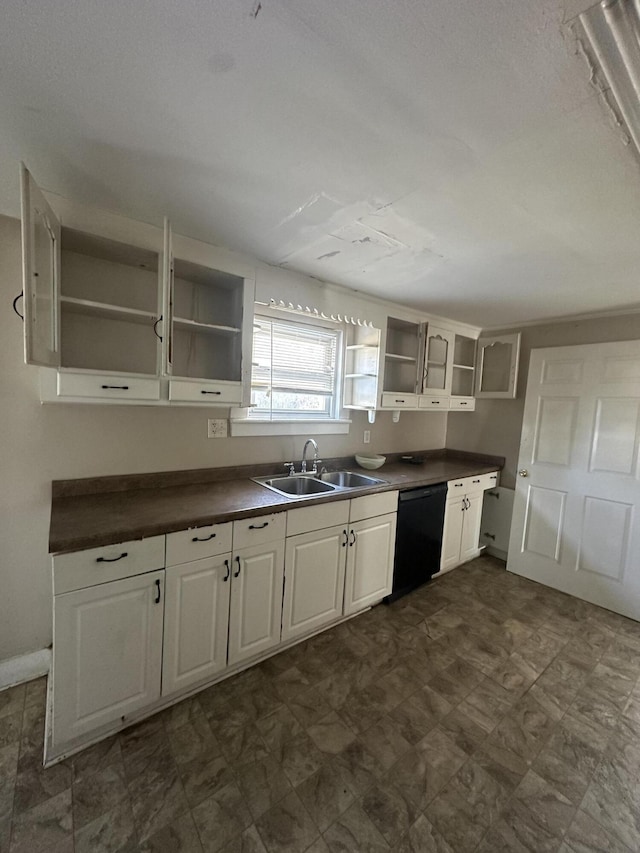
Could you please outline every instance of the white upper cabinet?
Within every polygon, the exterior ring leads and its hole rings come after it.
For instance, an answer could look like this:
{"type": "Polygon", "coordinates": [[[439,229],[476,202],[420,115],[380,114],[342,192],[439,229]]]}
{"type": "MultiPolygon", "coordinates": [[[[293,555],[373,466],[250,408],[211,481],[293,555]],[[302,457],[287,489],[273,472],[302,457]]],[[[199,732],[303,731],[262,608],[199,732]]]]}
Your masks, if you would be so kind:
{"type": "Polygon", "coordinates": [[[515,398],[517,391],[517,376],[519,363],[520,343],[520,333],[502,336],[480,337],[477,343],[477,363],[475,397],[480,398],[515,398]]]}
{"type": "Polygon", "coordinates": [[[26,167],[21,163],[22,242],[24,314],[25,332],[25,363],[43,366],[57,367],[60,362],[60,333],[59,305],[61,228],[58,220],[26,167]]]}
{"type": "Polygon", "coordinates": [[[248,404],[254,292],[254,281],[221,263],[214,248],[195,261],[189,250],[190,240],[171,235],[169,226],[165,226],[165,290],[163,315],[168,317],[165,368],[169,378],[169,399],[195,403],[234,405],[248,404]]]}
{"type": "Polygon", "coordinates": [[[417,396],[421,363],[422,324],[391,317],[387,321],[384,362],[383,391],[381,401],[381,408],[417,408],[417,396]]]}
{"type": "Polygon", "coordinates": [[[367,326],[348,326],[346,333],[344,384],[344,407],[351,409],[364,409],[373,410],[378,407],[378,396],[380,368],[380,348],[381,330],[376,328],[367,326]]]}
{"type": "Polygon", "coordinates": [[[42,399],[79,402],[166,403],[235,406],[249,403],[254,285],[253,266],[238,261],[227,251],[172,234],[168,221],[163,230],[60,200],[62,217],[55,214],[25,167],[21,167],[25,340],[25,361],[56,370],[42,372],[42,399]]]}
{"type": "Polygon", "coordinates": [[[454,337],[454,342],[451,372],[451,389],[450,408],[460,410],[475,410],[474,381],[476,350],[476,340],[471,337],[456,333],[454,337]]]}

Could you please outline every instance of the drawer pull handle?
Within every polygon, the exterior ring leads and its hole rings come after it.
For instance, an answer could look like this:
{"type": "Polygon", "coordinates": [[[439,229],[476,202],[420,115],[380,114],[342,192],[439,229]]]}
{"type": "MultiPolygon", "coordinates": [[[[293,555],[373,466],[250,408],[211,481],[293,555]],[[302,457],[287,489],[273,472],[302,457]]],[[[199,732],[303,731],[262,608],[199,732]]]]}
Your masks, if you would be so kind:
{"type": "Polygon", "coordinates": [[[236,578],[240,575],[241,567],[241,560],[239,556],[237,556],[233,559],[235,559],[237,563],[237,570],[234,574],[234,578],[236,578]]]}
{"type": "Polygon", "coordinates": [[[207,395],[221,395],[222,393],[223,392],[219,391],[201,390],[200,394],[207,395]]]}
{"type": "Polygon", "coordinates": [[[435,400],[430,402],[432,403],[430,404],[435,405],[439,405],[441,401],[437,400],[435,400]]]}
{"type": "Polygon", "coordinates": [[[209,541],[217,536],[217,535],[218,534],[214,533],[206,537],[194,537],[192,538],[192,542],[204,542],[209,541]]]}
{"type": "Polygon", "coordinates": [[[161,597],[161,591],[160,580],[156,579],[155,583],[157,588],[157,592],[156,597],[154,601],[156,604],[160,603],[161,597]]]}
{"type": "Polygon", "coordinates": [[[350,536],[352,537],[349,543],[350,548],[351,547],[355,544],[357,536],[356,535],[355,531],[351,530],[350,532],[350,536]]]}
{"type": "Polygon", "coordinates": [[[398,403],[403,403],[406,401],[403,399],[395,399],[395,402],[398,403]]]}
{"type": "Polygon", "coordinates": [[[480,480],[478,479],[476,479],[471,481],[475,484],[480,483],[480,480]]]}
{"type": "Polygon", "coordinates": [[[249,525],[249,530],[254,530],[263,529],[267,527],[269,523],[270,522],[264,522],[263,524],[259,525],[255,525],[253,524],[249,525]]]}
{"type": "Polygon", "coordinates": [[[109,563],[118,561],[128,556],[128,552],[122,552],[118,557],[110,558],[100,557],[96,558],[96,562],[100,563],[103,562],[107,562],[109,563]]]}
{"type": "Polygon", "coordinates": [[[454,487],[461,487],[465,484],[460,483],[456,483],[455,485],[454,483],[454,487]]]}
{"type": "Polygon", "coordinates": [[[230,564],[228,559],[224,559],[224,565],[226,569],[226,573],[224,578],[223,579],[224,583],[228,581],[230,576],[230,564]]]}
{"type": "Polygon", "coordinates": [[[460,407],[461,406],[465,406],[469,404],[466,402],[461,402],[463,401],[459,402],[460,407]]]}
{"type": "Polygon", "coordinates": [[[115,385],[109,385],[103,384],[100,388],[107,390],[129,390],[129,386],[127,385],[121,385],[123,386],[115,385]]]}

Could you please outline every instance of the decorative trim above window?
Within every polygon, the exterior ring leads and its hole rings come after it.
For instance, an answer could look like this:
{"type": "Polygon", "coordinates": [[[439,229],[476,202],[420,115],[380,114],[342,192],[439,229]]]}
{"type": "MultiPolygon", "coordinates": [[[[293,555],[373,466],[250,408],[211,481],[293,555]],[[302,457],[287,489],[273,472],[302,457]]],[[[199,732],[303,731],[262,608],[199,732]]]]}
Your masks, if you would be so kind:
{"type": "Polygon", "coordinates": [[[328,315],[324,312],[314,307],[304,306],[298,304],[297,306],[290,302],[286,303],[282,300],[277,300],[271,297],[268,303],[260,302],[254,303],[261,308],[268,308],[272,310],[285,311],[317,319],[340,324],[354,325],[374,328],[373,322],[344,314],[337,313],[328,315]]]}

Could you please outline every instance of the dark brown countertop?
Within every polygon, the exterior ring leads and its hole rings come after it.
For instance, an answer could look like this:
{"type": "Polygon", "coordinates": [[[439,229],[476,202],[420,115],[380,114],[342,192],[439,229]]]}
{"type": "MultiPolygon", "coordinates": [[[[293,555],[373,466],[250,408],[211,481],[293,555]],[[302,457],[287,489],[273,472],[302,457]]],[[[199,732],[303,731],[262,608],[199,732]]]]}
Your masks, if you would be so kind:
{"type": "Polygon", "coordinates": [[[505,459],[447,450],[419,452],[426,457],[422,465],[411,465],[397,461],[401,454],[388,454],[386,464],[376,471],[366,472],[357,466],[353,457],[330,461],[329,470],[358,470],[387,481],[382,485],[338,491],[309,498],[283,497],[248,478],[281,471],[279,464],[227,469],[205,469],[201,471],[179,472],[54,482],[49,544],[51,554],[66,553],[221,522],[337,500],[347,500],[361,495],[431,484],[501,469],[505,459]]]}

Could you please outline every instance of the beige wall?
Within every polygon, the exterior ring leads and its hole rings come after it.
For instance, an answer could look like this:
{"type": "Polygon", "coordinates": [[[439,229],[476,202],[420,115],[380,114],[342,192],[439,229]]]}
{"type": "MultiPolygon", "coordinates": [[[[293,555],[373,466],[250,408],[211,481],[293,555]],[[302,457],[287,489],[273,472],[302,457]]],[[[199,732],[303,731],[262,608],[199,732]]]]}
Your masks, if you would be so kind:
{"type": "MultiPolygon", "coordinates": [[[[300,458],[304,439],[298,437],[206,439],[206,421],[216,411],[204,409],[169,409],[58,404],[42,406],[39,402],[38,369],[23,365],[22,325],[10,308],[12,298],[21,290],[20,234],[18,221],[0,216],[0,373],[0,653],[0,660],[46,647],[51,641],[51,603],[50,564],[47,554],[51,480],[122,473],[195,468],[300,458]]],[[[403,413],[399,424],[392,424],[390,412],[379,415],[375,425],[367,425],[365,413],[355,413],[349,436],[319,436],[318,443],[324,457],[346,455],[366,448],[362,441],[364,428],[372,431],[370,450],[384,452],[444,447],[447,418],[444,414],[403,413]]]]}
{"type": "Polygon", "coordinates": [[[502,333],[522,331],[521,352],[517,400],[476,400],[476,411],[472,414],[450,413],[448,417],[447,446],[455,448],[506,456],[506,464],[500,481],[504,486],[513,487],[515,482],[527,380],[531,350],[537,348],[586,344],[636,339],[640,338],[640,313],[622,316],[566,322],[506,330],[502,333]]]}

